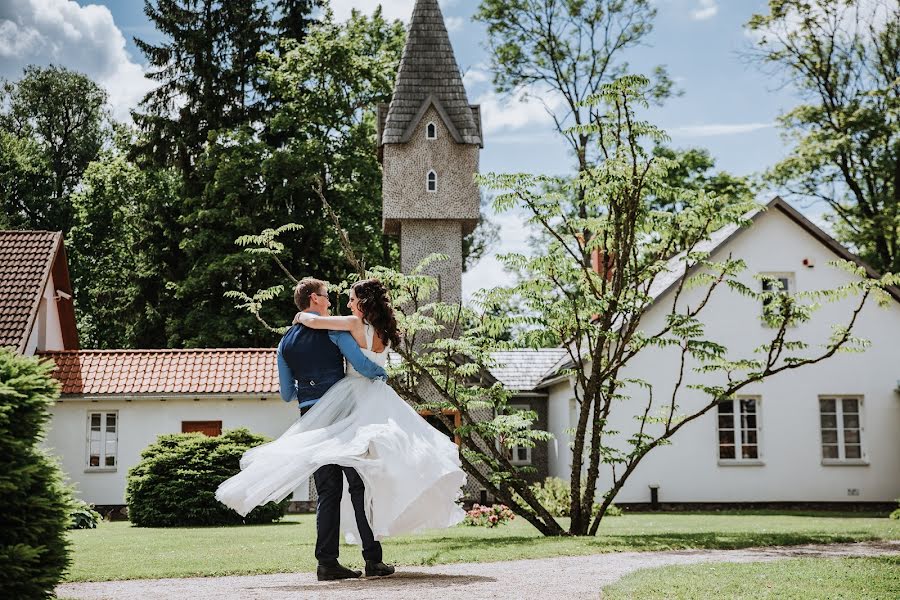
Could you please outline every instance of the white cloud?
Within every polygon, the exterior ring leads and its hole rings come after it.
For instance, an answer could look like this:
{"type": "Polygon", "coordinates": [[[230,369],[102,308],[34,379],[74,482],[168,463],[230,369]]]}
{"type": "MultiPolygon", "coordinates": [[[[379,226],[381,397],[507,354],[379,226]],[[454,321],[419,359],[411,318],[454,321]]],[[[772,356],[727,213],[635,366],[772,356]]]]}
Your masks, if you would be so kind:
{"type": "Polygon", "coordinates": [[[132,61],[127,51],[125,38],[115,23],[108,8],[94,4],[82,6],[71,0],[5,0],[0,7],[0,75],[14,80],[21,77],[23,68],[29,64],[43,65],[54,64],[82,72],[107,89],[114,116],[121,120],[129,119],[129,112],[155,84],[146,78],[142,66],[132,61]]]}
{"type": "Polygon", "coordinates": [[[699,6],[690,13],[693,20],[706,20],[711,18],[717,14],[718,10],[717,0],[699,0],[699,6]]]}
{"type": "Polygon", "coordinates": [[[529,93],[523,90],[509,95],[502,95],[490,90],[477,97],[475,104],[481,104],[482,120],[485,133],[489,135],[503,131],[519,130],[527,127],[532,131],[545,129],[553,125],[553,121],[547,110],[556,110],[562,106],[562,100],[558,95],[529,93]]]}
{"type": "Polygon", "coordinates": [[[774,123],[747,123],[743,124],[712,124],[688,126],[680,126],[667,129],[667,132],[674,137],[709,137],[742,134],[756,131],[773,127],[774,123]]]}
{"type": "MultiPolygon", "coordinates": [[[[893,16],[888,4],[882,0],[855,0],[855,2],[847,3],[839,13],[839,18],[837,30],[844,33],[858,32],[864,39],[871,34],[869,22],[876,32],[882,30],[893,16]]],[[[803,25],[803,19],[797,11],[791,11],[772,28],[753,31],[745,27],[743,33],[755,43],[759,42],[764,38],[782,38],[801,29],[803,25]]],[[[823,7],[815,2],[810,4],[812,16],[818,18],[823,15],[823,7]]]]}
{"type": "Polygon", "coordinates": [[[471,87],[491,81],[491,77],[483,64],[479,64],[466,70],[463,76],[463,82],[469,92],[471,92],[471,87]]]}

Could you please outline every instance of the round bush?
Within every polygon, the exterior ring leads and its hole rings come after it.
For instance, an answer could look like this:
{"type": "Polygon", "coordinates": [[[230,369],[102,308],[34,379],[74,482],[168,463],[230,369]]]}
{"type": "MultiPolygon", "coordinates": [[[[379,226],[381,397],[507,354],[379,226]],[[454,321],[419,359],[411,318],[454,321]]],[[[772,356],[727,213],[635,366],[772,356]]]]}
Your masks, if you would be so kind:
{"type": "Polygon", "coordinates": [[[69,529],[95,529],[103,517],[95,510],[93,505],[81,500],[75,500],[71,507],[69,529]]]}
{"type": "Polygon", "coordinates": [[[57,463],[38,446],[50,417],[47,408],[59,394],[58,382],[50,376],[51,366],[39,363],[36,359],[23,357],[0,348],[0,508],[0,597],[26,600],[52,597],[54,588],[61,579],[69,563],[68,544],[66,531],[69,524],[71,497],[57,463]]]}
{"type": "MultiPolygon", "coordinates": [[[[531,486],[532,493],[553,517],[568,517],[571,505],[571,490],[569,482],[557,477],[547,477],[543,483],[537,483],[531,486]]],[[[622,512],[620,508],[612,504],[607,509],[605,516],[621,516],[622,512]]],[[[592,509],[592,518],[600,512],[601,503],[594,503],[592,509]]],[[[582,480],[582,487],[586,486],[586,481],[582,480]]]]}
{"type": "Polygon", "coordinates": [[[162,435],[141,453],[141,462],[129,471],[126,491],[129,519],[135,526],[158,527],[271,523],[284,516],[289,499],[257,507],[244,518],[215,499],[215,492],[220,483],[239,472],[239,461],[245,451],[269,440],[244,429],[235,429],[213,438],[199,433],[162,435]]]}

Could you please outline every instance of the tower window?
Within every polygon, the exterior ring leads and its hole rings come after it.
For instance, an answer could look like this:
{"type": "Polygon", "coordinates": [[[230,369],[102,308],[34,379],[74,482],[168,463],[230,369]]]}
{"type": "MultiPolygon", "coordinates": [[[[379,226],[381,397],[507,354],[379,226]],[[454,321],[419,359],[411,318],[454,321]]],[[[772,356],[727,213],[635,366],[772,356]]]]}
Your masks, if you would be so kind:
{"type": "Polygon", "coordinates": [[[429,171],[427,178],[427,192],[437,192],[437,177],[435,171],[429,171]]]}
{"type": "Polygon", "coordinates": [[[426,129],[426,136],[428,140],[433,140],[437,139],[437,135],[436,126],[434,122],[428,122],[426,129]]]}

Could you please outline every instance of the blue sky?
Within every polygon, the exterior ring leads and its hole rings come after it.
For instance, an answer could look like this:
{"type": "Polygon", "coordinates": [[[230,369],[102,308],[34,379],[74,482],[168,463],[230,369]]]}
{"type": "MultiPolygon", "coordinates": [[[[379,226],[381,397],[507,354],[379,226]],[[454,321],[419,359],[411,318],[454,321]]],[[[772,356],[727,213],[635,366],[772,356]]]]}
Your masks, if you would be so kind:
{"type": "MultiPolygon", "coordinates": [[[[791,90],[740,57],[752,44],[743,27],[753,13],[766,11],[766,0],[655,0],[659,14],[647,45],[629,52],[628,59],[636,72],[648,72],[655,64],[664,64],[684,94],[648,111],[646,117],[669,132],[675,147],[705,146],[717,160],[718,167],[740,175],[762,171],[783,157],[786,150],[773,123],[777,116],[799,102],[791,90]]],[[[144,61],[131,39],[135,36],[152,41],[158,36],[144,14],[142,0],[113,0],[91,4],[66,0],[4,0],[0,5],[0,76],[16,79],[25,65],[55,63],[83,71],[108,88],[115,115],[122,117],[153,84],[143,77],[144,61]]],[[[441,2],[471,102],[483,104],[485,139],[481,165],[482,172],[524,171],[554,174],[569,172],[573,161],[539,105],[499,96],[491,90],[485,27],[470,20],[478,4],[477,0],[442,0],[441,2]]],[[[508,280],[494,257],[489,257],[464,277],[464,293],[468,296],[477,288],[508,280]]],[[[527,234],[517,213],[496,216],[504,234],[498,252],[524,250],[527,234]]],[[[353,7],[371,13],[378,0],[331,0],[337,17],[345,17],[353,7]]],[[[388,0],[385,4],[385,16],[407,20],[415,0],[388,0]]]]}

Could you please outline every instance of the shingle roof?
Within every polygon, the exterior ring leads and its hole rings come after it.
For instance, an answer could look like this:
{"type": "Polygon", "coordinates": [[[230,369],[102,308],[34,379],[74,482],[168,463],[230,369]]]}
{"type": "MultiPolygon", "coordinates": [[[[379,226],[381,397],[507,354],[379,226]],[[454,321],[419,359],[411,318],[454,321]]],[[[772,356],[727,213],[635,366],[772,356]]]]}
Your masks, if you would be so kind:
{"type": "Polygon", "coordinates": [[[542,379],[552,371],[562,358],[569,356],[564,348],[551,348],[549,349],[524,349],[493,352],[492,357],[497,361],[497,365],[489,369],[492,375],[509,389],[522,391],[527,390],[533,390],[542,379]]]}
{"type": "Polygon", "coordinates": [[[12,347],[20,353],[27,342],[40,305],[40,300],[60,244],[61,234],[57,232],[39,231],[0,231],[0,347],[12,347]]]}
{"type": "Polygon", "coordinates": [[[250,394],[271,395],[279,393],[276,349],[186,349],[182,350],[87,350],[38,353],[40,357],[51,358],[56,364],[54,375],[62,384],[62,393],[72,395],[135,395],[250,394]]]}
{"type": "Polygon", "coordinates": [[[385,122],[381,143],[405,143],[429,106],[434,105],[445,121],[453,137],[459,143],[482,145],[481,131],[474,115],[475,109],[469,105],[466,93],[440,8],[437,0],[417,0],[410,22],[406,44],[401,60],[391,102],[385,122]]]}

